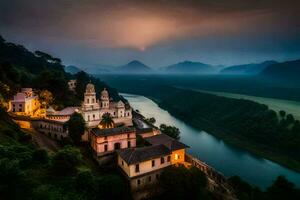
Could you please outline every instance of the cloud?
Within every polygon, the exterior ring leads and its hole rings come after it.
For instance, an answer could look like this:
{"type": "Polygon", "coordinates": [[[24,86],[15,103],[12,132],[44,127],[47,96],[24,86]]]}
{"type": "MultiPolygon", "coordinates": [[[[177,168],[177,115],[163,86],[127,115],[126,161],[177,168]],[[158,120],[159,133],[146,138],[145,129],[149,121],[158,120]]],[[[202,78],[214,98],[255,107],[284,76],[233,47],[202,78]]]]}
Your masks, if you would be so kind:
{"type": "Polygon", "coordinates": [[[41,36],[54,40],[68,40],[81,43],[88,45],[111,48],[134,48],[142,50],[162,42],[167,42],[171,40],[179,40],[188,37],[205,37],[213,34],[217,35],[236,34],[249,31],[261,25],[268,25],[261,28],[260,31],[267,31],[273,27],[272,20],[281,15],[290,20],[291,10],[295,6],[288,2],[283,5],[279,1],[263,0],[231,0],[223,1],[219,0],[191,1],[167,1],[163,0],[157,1],[118,1],[114,0],[108,1],[98,1],[94,0],[88,1],[35,0],[31,1],[17,0],[13,0],[7,1],[5,0],[0,3],[2,9],[0,9],[1,24],[16,31],[22,32],[22,34],[41,36]]]}

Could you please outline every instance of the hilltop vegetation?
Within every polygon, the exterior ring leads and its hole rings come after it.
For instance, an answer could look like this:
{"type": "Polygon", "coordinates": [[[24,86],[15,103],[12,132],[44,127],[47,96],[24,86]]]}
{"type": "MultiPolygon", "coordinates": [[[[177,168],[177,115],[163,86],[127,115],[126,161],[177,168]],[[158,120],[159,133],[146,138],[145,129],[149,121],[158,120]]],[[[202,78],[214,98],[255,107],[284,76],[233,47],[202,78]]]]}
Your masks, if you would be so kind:
{"type": "Polygon", "coordinates": [[[83,94],[87,83],[92,82],[96,86],[97,95],[105,87],[107,88],[112,98],[119,100],[120,98],[116,90],[110,87],[98,79],[90,76],[84,72],[81,71],[74,75],[69,74],[64,71],[65,66],[61,62],[60,58],[55,58],[48,54],[40,51],[31,52],[21,45],[17,45],[12,43],[6,42],[0,35],[0,94],[1,102],[7,101],[9,99],[22,87],[31,87],[40,90],[47,89],[53,94],[54,100],[53,104],[59,109],[67,106],[76,105],[80,105],[83,98],[83,94]],[[71,79],[78,79],[77,83],[76,94],[69,90],[67,82],[71,79]]]}
{"type": "Polygon", "coordinates": [[[0,108],[0,194],[1,198],[15,200],[21,199],[26,200],[38,200],[42,199],[57,200],[61,199],[70,200],[122,199],[130,199],[130,193],[125,181],[120,175],[112,172],[96,171],[91,167],[89,162],[84,159],[80,151],[75,147],[67,146],[55,153],[50,154],[45,150],[37,148],[32,144],[30,135],[23,133],[17,125],[10,119],[5,111],[0,108]]]}

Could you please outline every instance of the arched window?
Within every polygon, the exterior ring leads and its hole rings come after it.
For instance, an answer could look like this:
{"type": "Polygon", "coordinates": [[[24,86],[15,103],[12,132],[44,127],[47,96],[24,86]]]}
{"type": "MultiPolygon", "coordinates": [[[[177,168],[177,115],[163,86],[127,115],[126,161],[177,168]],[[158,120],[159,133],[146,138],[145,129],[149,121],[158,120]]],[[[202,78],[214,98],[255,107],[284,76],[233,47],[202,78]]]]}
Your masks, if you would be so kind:
{"type": "Polygon", "coordinates": [[[89,98],[87,98],[87,102],[89,105],[89,98]]]}

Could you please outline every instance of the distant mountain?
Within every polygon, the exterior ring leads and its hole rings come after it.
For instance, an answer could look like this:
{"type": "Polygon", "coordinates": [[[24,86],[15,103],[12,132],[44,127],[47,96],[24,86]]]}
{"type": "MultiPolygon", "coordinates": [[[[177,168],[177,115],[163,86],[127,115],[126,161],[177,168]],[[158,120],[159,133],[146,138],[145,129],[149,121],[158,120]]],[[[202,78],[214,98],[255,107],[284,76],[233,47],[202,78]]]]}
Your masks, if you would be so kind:
{"type": "Polygon", "coordinates": [[[70,65],[65,67],[65,71],[72,74],[75,74],[81,71],[84,71],[79,68],[75,66],[71,65],[70,65]]]}
{"type": "Polygon", "coordinates": [[[300,81],[300,59],[297,60],[284,62],[271,65],[265,68],[261,73],[262,76],[270,78],[273,78],[285,80],[291,80],[291,81],[295,80],[300,81]]]}
{"type": "Polygon", "coordinates": [[[119,67],[117,67],[111,72],[116,73],[133,74],[143,74],[152,72],[152,69],[148,66],[140,62],[141,61],[134,60],[127,64],[119,67]]]}
{"type": "Polygon", "coordinates": [[[162,72],[169,73],[173,73],[190,74],[209,73],[212,73],[216,71],[216,70],[212,65],[206,64],[199,62],[186,61],[182,62],[179,62],[179,63],[168,66],[161,69],[162,72]]]}
{"type": "Polygon", "coordinates": [[[228,67],[225,68],[220,71],[221,74],[227,74],[244,75],[251,75],[258,74],[262,71],[267,67],[267,66],[278,63],[275,61],[264,61],[266,62],[258,63],[254,63],[241,65],[237,65],[228,67]]]}
{"type": "Polygon", "coordinates": [[[115,68],[117,67],[106,65],[100,64],[96,64],[91,66],[90,66],[85,69],[86,72],[90,74],[105,74],[109,73],[115,68]]]}

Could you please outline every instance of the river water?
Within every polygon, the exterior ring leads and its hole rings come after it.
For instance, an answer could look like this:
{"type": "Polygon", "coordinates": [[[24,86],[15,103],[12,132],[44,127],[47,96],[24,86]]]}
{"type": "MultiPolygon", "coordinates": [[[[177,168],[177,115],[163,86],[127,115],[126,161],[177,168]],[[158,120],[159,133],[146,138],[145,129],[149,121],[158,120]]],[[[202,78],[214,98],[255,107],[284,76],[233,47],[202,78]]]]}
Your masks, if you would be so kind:
{"type": "Polygon", "coordinates": [[[295,172],[266,159],[253,155],[244,150],[232,146],[225,143],[221,140],[203,131],[194,128],[186,124],[180,120],[174,117],[165,110],[161,109],[155,102],[143,96],[130,94],[120,94],[127,99],[133,108],[139,110],[141,114],[148,118],[153,116],[156,120],[156,125],[160,125],[162,123],[175,126],[179,128],[181,132],[181,141],[190,146],[188,150],[189,153],[210,165],[227,176],[237,175],[246,181],[253,185],[259,186],[260,188],[264,189],[269,186],[276,177],[280,175],[286,176],[289,180],[293,182],[299,187],[300,185],[300,173],[295,172]]]}

